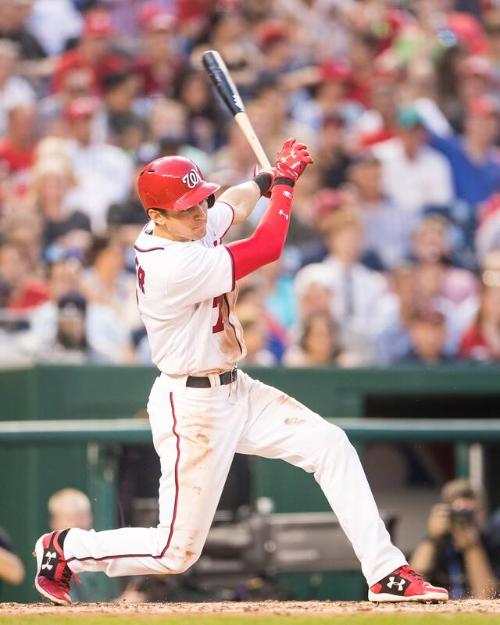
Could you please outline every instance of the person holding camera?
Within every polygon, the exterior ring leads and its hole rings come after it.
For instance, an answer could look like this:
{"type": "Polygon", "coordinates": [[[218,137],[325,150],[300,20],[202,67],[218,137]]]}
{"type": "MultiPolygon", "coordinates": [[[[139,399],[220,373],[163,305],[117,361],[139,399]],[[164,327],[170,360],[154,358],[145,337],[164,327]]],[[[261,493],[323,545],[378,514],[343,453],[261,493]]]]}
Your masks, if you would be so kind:
{"type": "Polygon", "coordinates": [[[432,507],[428,520],[428,534],[417,546],[411,559],[411,566],[429,579],[432,584],[438,584],[449,589],[450,598],[457,599],[466,597],[477,598],[493,598],[498,592],[498,582],[494,573],[494,554],[491,544],[490,536],[483,530],[486,521],[483,497],[467,480],[457,479],[446,483],[442,490],[440,502],[432,507]]]}

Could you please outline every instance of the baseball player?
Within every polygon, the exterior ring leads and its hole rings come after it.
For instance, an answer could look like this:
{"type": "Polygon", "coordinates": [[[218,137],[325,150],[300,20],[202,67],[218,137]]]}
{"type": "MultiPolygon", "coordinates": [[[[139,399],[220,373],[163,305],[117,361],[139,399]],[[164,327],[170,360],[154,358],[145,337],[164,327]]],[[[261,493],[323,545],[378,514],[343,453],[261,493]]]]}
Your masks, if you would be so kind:
{"type": "Polygon", "coordinates": [[[243,332],[234,311],[237,280],[280,257],[288,231],[294,187],[302,172],[312,161],[306,147],[289,138],[284,144],[271,171],[262,171],[252,180],[228,189],[215,201],[218,185],[205,181],[198,167],[187,158],[163,157],[148,164],[138,176],[138,191],[149,221],[135,242],[138,306],[146,327],[154,361],[160,371],[149,396],[148,409],[154,445],[162,466],[159,487],[159,525],[154,528],[125,528],[100,532],[72,529],[44,534],[36,543],[37,570],[35,584],[40,594],[57,604],[70,605],[70,583],[75,574],[85,571],[103,571],[109,576],[182,573],[197,561],[204,544],[235,452],[282,459],[314,474],[359,558],[372,601],[441,601],[449,598],[446,589],[433,587],[409,567],[403,555],[392,543],[380,516],[358,457],[344,432],[289,396],[254,379],[237,369],[238,360],[246,354],[243,332]],[[270,195],[270,203],[251,237],[224,245],[222,239],[229,228],[247,218],[261,195],[270,195]]]}

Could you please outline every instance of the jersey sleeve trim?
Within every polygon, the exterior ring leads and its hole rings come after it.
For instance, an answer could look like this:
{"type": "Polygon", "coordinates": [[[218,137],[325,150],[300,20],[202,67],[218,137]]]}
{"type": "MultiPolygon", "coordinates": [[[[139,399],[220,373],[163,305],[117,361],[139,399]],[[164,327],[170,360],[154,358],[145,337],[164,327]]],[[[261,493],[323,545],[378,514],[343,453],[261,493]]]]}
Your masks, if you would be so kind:
{"type": "Polygon", "coordinates": [[[232,205],[225,201],[222,201],[218,200],[218,203],[224,204],[228,206],[231,210],[232,213],[232,217],[230,222],[228,226],[220,238],[223,239],[226,234],[233,224],[234,223],[235,215],[235,211],[232,205]]]}
{"type": "Polygon", "coordinates": [[[231,291],[234,291],[236,279],[235,278],[235,263],[233,254],[230,249],[226,246],[223,247],[227,250],[231,260],[232,281],[232,286],[231,291]]]}

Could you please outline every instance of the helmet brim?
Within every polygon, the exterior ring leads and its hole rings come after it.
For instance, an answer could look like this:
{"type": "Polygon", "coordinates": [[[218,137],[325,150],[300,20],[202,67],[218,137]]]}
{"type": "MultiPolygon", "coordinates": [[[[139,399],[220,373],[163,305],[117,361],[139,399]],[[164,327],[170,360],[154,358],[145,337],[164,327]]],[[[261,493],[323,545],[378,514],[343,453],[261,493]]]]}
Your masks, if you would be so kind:
{"type": "Polygon", "coordinates": [[[173,207],[173,211],[185,211],[206,199],[211,195],[215,193],[220,189],[220,185],[204,181],[195,188],[186,193],[176,201],[173,207]]]}

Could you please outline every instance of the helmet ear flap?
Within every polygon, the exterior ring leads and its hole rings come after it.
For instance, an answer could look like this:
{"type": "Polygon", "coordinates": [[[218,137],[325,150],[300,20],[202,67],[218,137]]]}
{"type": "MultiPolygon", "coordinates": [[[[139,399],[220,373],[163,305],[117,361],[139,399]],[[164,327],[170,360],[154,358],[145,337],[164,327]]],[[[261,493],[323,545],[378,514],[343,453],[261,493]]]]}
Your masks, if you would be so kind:
{"type": "Polygon", "coordinates": [[[208,208],[212,208],[215,203],[215,196],[216,195],[212,194],[206,199],[208,207],[208,208]]]}

